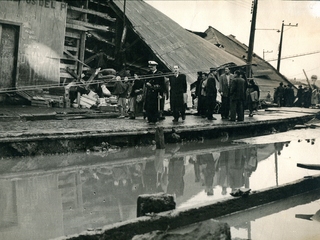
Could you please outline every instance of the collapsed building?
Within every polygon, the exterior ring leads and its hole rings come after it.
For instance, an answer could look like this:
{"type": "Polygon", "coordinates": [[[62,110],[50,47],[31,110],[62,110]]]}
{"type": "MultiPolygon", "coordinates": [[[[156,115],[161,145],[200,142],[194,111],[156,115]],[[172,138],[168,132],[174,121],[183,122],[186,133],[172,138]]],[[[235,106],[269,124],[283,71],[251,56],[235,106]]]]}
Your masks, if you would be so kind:
{"type": "Polygon", "coordinates": [[[112,78],[111,73],[121,74],[127,70],[138,71],[142,74],[147,74],[147,60],[153,60],[159,63],[158,69],[164,72],[171,72],[175,64],[179,65],[182,72],[186,73],[189,85],[195,81],[198,70],[208,72],[211,67],[217,68],[222,65],[230,62],[236,65],[246,65],[245,59],[225,50],[213,43],[185,29],[165,15],[141,0],[133,1],[120,0],[115,1],[95,0],[82,0],[78,1],[66,0],[10,0],[1,2],[0,9],[0,58],[1,62],[0,81],[0,102],[6,102],[10,96],[17,94],[29,100],[35,93],[47,89],[51,95],[63,95],[64,106],[71,106],[67,103],[69,95],[65,94],[64,87],[71,82],[90,83],[93,79],[108,83],[112,78]],[[115,71],[101,71],[106,69],[115,71]]]}

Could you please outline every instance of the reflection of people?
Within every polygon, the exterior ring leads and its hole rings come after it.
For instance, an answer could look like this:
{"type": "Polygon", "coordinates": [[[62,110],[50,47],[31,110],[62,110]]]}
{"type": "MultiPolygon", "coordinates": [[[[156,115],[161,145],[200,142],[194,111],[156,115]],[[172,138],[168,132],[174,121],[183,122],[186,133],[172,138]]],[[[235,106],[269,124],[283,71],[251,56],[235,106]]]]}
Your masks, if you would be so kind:
{"type": "Polygon", "coordinates": [[[249,179],[253,171],[254,172],[257,168],[257,163],[258,165],[257,156],[257,148],[255,147],[251,147],[253,148],[247,148],[246,151],[244,167],[245,186],[247,188],[249,188],[249,179]]]}
{"type": "Polygon", "coordinates": [[[168,180],[168,176],[169,160],[165,158],[164,157],[165,153],[165,149],[156,149],[154,164],[157,175],[156,178],[156,186],[158,191],[163,192],[167,192],[168,180]]]}
{"type": "Polygon", "coordinates": [[[172,194],[173,194],[177,197],[182,196],[184,191],[184,180],[183,178],[185,173],[184,158],[182,157],[172,157],[169,162],[168,181],[167,193],[172,194]]]}
{"type": "Polygon", "coordinates": [[[215,170],[215,163],[214,158],[212,153],[204,153],[206,154],[197,155],[197,164],[199,164],[199,172],[200,178],[202,178],[204,186],[205,186],[205,192],[206,192],[208,196],[214,195],[213,188],[213,181],[215,170]]]}
{"type": "Polygon", "coordinates": [[[218,163],[217,161],[216,171],[214,177],[214,185],[217,186],[217,185],[221,186],[222,190],[221,194],[224,195],[228,194],[227,193],[227,188],[229,187],[228,172],[228,152],[226,151],[224,151],[219,154],[218,163]]]}
{"type": "Polygon", "coordinates": [[[230,185],[232,191],[243,186],[244,184],[244,177],[243,175],[244,171],[245,149],[234,149],[236,150],[232,150],[228,151],[228,160],[229,172],[228,170],[229,175],[228,177],[230,185]]]}
{"type": "Polygon", "coordinates": [[[174,75],[169,77],[170,87],[170,107],[173,114],[174,119],[172,121],[177,123],[180,116],[184,122],[186,116],[185,115],[185,111],[184,94],[186,93],[187,89],[186,75],[185,74],[181,74],[180,71],[179,66],[175,65],[174,68],[174,75]]]}

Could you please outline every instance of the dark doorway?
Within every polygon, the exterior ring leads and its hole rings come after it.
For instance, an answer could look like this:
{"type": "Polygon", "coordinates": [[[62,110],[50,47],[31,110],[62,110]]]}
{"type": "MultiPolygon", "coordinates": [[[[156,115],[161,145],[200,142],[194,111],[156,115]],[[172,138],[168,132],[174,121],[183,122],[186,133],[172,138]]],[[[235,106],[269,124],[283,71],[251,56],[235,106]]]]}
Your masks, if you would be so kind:
{"type": "MultiPolygon", "coordinates": [[[[8,24],[4,24],[0,23],[0,88],[1,92],[11,89],[15,87],[16,80],[17,62],[18,45],[19,33],[19,26],[12,25],[8,24]]],[[[2,93],[0,96],[0,102],[4,102],[6,98],[6,95],[2,93]]]]}

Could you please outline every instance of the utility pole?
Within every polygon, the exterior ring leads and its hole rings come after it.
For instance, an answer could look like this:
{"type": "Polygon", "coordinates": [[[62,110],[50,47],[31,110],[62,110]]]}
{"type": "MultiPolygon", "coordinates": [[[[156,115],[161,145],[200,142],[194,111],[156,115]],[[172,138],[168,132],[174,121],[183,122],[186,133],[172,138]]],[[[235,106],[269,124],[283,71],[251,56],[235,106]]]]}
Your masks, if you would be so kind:
{"type": "Polygon", "coordinates": [[[283,34],[284,28],[285,26],[298,27],[298,23],[295,24],[297,25],[291,25],[291,23],[287,24],[288,25],[284,24],[284,19],[282,22],[281,33],[280,40],[279,49],[278,56],[277,67],[277,71],[280,72],[280,68],[281,54],[282,50],[283,34]]]}
{"type": "Polygon", "coordinates": [[[274,50],[268,51],[269,50],[265,51],[263,48],[263,58],[265,61],[265,53],[272,53],[273,51],[274,50]]]}
{"type": "Polygon", "coordinates": [[[252,5],[252,14],[251,27],[250,34],[248,51],[247,60],[247,78],[251,78],[252,76],[252,60],[254,44],[255,30],[256,22],[257,10],[258,0],[253,0],[252,5]]]}

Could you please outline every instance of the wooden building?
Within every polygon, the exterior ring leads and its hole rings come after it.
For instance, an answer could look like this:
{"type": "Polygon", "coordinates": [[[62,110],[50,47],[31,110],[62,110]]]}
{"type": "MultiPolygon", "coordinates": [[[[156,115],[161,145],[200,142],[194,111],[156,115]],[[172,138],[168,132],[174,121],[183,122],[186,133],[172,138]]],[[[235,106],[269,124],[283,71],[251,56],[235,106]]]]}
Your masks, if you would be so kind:
{"type": "Polygon", "coordinates": [[[183,72],[187,74],[189,84],[195,81],[197,71],[209,71],[210,67],[217,67],[229,62],[241,65],[246,64],[243,60],[223,50],[206,40],[186,30],[165,15],[158,11],[142,0],[133,1],[123,0],[112,1],[100,0],[9,0],[1,1],[0,8],[0,101],[4,101],[8,93],[19,91],[33,91],[61,86],[75,80],[79,80],[84,75],[90,76],[97,68],[106,69],[112,68],[121,73],[125,69],[147,73],[147,60],[156,60],[159,64],[158,68],[165,72],[172,71],[173,65],[178,64],[183,72]]]}

